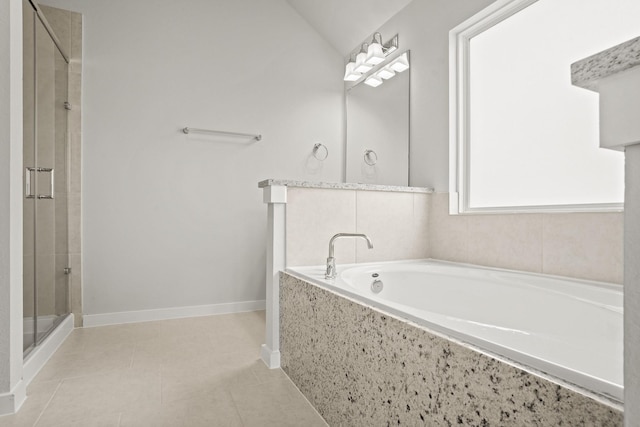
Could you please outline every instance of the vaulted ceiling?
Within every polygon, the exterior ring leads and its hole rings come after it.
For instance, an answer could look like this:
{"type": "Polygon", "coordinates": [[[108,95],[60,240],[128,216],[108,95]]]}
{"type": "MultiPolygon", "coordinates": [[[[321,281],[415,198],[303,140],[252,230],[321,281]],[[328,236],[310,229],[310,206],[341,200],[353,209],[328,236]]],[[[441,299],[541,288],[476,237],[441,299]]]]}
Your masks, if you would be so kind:
{"type": "Polygon", "coordinates": [[[342,54],[346,56],[364,40],[388,20],[413,0],[287,0],[290,5],[320,34],[337,50],[342,54]]]}

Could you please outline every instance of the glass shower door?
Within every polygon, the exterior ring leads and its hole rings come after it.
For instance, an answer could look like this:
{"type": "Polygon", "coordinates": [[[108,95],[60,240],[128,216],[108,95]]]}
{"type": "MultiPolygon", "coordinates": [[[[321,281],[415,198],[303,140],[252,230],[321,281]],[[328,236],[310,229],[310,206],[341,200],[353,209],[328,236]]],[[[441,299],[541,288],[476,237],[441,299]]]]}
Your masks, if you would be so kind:
{"type": "Polygon", "coordinates": [[[69,312],[68,278],[67,187],[67,103],[68,83],[67,62],[60,53],[43,24],[31,9],[24,19],[30,21],[30,28],[25,27],[25,145],[24,149],[25,181],[24,239],[25,243],[24,276],[24,310],[25,322],[24,351],[28,350],[42,341],[69,312]],[[26,45],[32,41],[29,52],[26,45]],[[27,32],[31,32],[31,38],[27,39],[27,32]],[[28,70],[27,63],[34,68],[28,70]]]}
{"type": "Polygon", "coordinates": [[[23,163],[24,167],[23,186],[25,190],[23,201],[23,332],[23,351],[27,353],[35,344],[36,336],[35,301],[35,185],[35,94],[35,14],[28,1],[23,1],[23,132],[23,163]]]}

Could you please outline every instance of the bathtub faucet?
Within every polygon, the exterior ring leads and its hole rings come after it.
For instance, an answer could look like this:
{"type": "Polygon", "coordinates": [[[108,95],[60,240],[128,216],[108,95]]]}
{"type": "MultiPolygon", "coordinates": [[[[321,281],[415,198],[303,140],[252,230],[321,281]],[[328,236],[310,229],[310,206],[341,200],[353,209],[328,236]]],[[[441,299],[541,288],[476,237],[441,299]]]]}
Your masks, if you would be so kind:
{"type": "Polygon", "coordinates": [[[368,236],[364,234],[350,233],[338,233],[333,236],[330,240],[329,245],[329,254],[327,260],[326,271],[325,278],[330,279],[334,279],[336,276],[336,270],[334,254],[334,243],[336,239],[347,237],[357,237],[365,239],[367,243],[369,249],[373,249],[373,244],[368,236]]]}

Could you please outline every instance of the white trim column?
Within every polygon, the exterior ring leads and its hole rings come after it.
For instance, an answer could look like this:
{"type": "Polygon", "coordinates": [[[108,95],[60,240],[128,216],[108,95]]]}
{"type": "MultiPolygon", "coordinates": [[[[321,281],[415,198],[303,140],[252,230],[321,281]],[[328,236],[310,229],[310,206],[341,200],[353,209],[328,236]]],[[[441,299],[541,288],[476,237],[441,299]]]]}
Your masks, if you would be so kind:
{"type": "Polygon", "coordinates": [[[286,265],[286,216],[287,186],[274,185],[263,187],[263,201],[268,204],[268,223],[266,263],[266,343],[262,345],[261,358],[268,367],[272,369],[280,367],[279,335],[279,272],[285,269],[286,265]]]}
{"type": "Polygon", "coordinates": [[[638,121],[640,114],[640,37],[635,38],[572,64],[572,80],[573,84],[599,93],[600,137],[600,147],[625,151],[624,247],[624,426],[635,427],[640,425],[640,372],[640,125],[638,121]]]}
{"type": "Polygon", "coordinates": [[[640,261],[640,143],[626,147],[625,154],[625,211],[624,222],[625,226],[624,245],[624,372],[625,426],[631,427],[640,425],[640,406],[636,403],[640,402],[640,261]]]}
{"type": "Polygon", "coordinates": [[[20,408],[26,397],[25,384],[22,380],[23,360],[22,342],[23,338],[22,270],[23,243],[22,232],[22,168],[23,164],[22,73],[22,0],[0,0],[0,415],[15,413],[20,408]]]}

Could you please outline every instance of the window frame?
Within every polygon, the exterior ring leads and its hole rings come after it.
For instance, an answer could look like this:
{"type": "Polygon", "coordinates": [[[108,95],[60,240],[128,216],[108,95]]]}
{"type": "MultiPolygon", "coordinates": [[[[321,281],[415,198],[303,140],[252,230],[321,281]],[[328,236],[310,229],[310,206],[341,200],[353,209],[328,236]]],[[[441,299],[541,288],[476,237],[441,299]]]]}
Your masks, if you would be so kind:
{"type": "Polygon", "coordinates": [[[498,0],[489,6],[449,31],[449,210],[450,214],[524,213],[557,212],[620,212],[624,210],[624,203],[605,203],[583,204],[515,206],[473,208],[469,204],[470,172],[469,152],[470,148],[469,136],[470,110],[469,94],[470,88],[470,40],[490,28],[531,5],[539,0],[498,0]]]}

